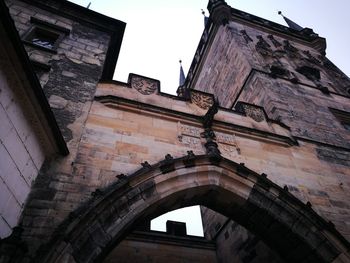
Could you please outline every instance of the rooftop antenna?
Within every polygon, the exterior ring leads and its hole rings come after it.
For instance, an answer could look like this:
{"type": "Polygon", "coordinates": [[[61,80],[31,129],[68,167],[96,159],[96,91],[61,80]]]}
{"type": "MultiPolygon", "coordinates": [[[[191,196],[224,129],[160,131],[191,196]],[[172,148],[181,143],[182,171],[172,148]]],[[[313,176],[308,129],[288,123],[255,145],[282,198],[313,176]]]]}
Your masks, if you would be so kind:
{"type": "Polygon", "coordinates": [[[86,8],[89,9],[91,4],[91,3],[90,1],[86,8]]]}

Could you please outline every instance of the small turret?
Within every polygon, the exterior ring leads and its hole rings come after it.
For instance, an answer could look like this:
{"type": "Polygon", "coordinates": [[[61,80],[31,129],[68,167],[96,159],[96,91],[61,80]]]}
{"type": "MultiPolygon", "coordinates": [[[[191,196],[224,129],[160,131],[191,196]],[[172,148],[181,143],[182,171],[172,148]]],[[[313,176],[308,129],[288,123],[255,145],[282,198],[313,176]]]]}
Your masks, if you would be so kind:
{"type": "Polygon", "coordinates": [[[293,21],[289,19],[290,18],[284,16],[281,11],[278,11],[278,14],[282,16],[286,22],[288,24],[289,28],[299,31],[303,31],[301,30],[305,29],[293,21]]]}

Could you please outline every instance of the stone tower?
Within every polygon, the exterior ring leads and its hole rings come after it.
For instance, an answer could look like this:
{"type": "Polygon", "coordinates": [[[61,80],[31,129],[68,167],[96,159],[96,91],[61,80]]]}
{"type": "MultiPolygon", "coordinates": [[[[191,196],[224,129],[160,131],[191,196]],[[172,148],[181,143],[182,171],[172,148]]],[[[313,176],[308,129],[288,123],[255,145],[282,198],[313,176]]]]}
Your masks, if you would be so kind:
{"type": "MultiPolygon", "coordinates": [[[[210,0],[208,6],[210,15],[185,82],[178,88],[178,96],[161,93],[159,80],[131,73],[127,83],[112,80],[112,74],[119,51],[124,24],[63,1],[23,0],[7,0],[7,5],[45,92],[70,153],[59,153],[48,155],[32,187],[18,221],[23,233],[16,231],[2,241],[0,249],[7,255],[0,259],[6,262],[118,262],[124,260],[113,256],[120,243],[137,228],[162,213],[188,205],[201,205],[206,238],[212,241],[180,239],[187,244],[186,253],[171,253],[173,262],[191,262],[191,252],[196,253],[196,261],[212,262],[350,262],[349,248],[350,230],[350,188],[349,79],[325,57],[326,40],[307,28],[289,28],[232,8],[221,0],[210,0]],[[8,253],[15,248],[22,251],[21,257],[8,253]]],[[[138,256],[133,262],[152,262],[151,255],[140,255],[135,251],[151,252],[131,248],[126,260],[138,256]]],[[[159,250],[154,252],[164,260],[170,261],[167,250],[162,254],[159,250]]]]}

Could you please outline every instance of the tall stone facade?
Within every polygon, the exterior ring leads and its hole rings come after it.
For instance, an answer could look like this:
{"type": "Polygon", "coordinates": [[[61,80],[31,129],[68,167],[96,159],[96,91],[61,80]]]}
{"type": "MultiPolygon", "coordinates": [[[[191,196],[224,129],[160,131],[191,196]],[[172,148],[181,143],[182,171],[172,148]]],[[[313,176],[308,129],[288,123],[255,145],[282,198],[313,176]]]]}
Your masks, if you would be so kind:
{"type": "MultiPolygon", "coordinates": [[[[32,187],[19,223],[24,230],[21,237],[28,247],[26,257],[13,262],[118,262],[113,253],[129,253],[136,250],[151,253],[146,244],[131,241],[135,227],[167,211],[190,205],[202,205],[205,236],[215,242],[216,262],[349,262],[350,208],[348,204],[350,183],[349,118],[349,79],[325,57],[325,40],[309,29],[297,31],[231,8],[223,0],[209,1],[208,7],[210,15],[186,80],[176,96],[161,93],[159,81],[131,73],[127,83],[111,80],[111,73],[119,51],[111,49],[111,43],[120,43],[124,26],[122,22],[107,18],[64,1],[41,1],[7,0],[7,4],[28,52],[70,151],[69,155],[47,159],[32,187]],[[51,32],[40,38],[43,30],[51,32]],[[34,25],[37,31],[30,33],[34,25]],[[39,45],[41,50],[32,50],[39,45]]],[[[191,257],[191,248],[182,248],[187,259],[191,257]]],[[[1,248],[11,243],[11,238],[7,238],[1,248]]],[[[154,250],[154,256],[159,256],[159,251],[154,250]]],[[[214,254],[207,250],[210,259],[214,254]]]]}
{"type": "MultiPolygon", "coordinates": [[[[302,201],[310,203],[318,213],[335,223],[340,231],[349,239],[348,224],[348,199],[343,180],[347,181],[350,163],[349,140],[349,112],[350,79],[326,58],[325,39],[320,37],[310,29],[306,28],[299,31],[287,28],[231,8],[219,1],[208,6],[213,15],[218,14],[204,35],[200,44],[204,46],[198,53],[203,55],[194,59],[187,84],[190,88],[215,94],[222,107],[235,110],[249,116],[258,122],[262,122],[266,116],[287,126],[293,138],[297,139],[299,148],[312,150],[309,157],[291,154],[288,158],[280,158],[281,151],[267,150],[265,155],[275,155],[274,160],[261,170],[264,165],[261,161],[260,144],[247,151],[255,151],[255,157],[245,160],[246,165],[254,169],[267,172],[272,180],[284,186],[302,201]],[[282,166],[282,170],[275,169],[277,163],[282,166]],[[264,108],[264,114],[259,112],[258,108],[264,108]],[[303,163],[298,163],[298,159],[303,158],[303,163]]],[[[240,230],[233,230],[235,223],[202,208],[207,235],[223,241],[219,242],[227,250],[226,255],[232,253],[238,254],[244,243],[238,248],[239,242],[228,242],[228,236],[240,236],[240,230]]],[[[250,240],[247,236],[244,241],[250,240]]],[[[241,152],[245,156],[243,148],[241,152]]]]}

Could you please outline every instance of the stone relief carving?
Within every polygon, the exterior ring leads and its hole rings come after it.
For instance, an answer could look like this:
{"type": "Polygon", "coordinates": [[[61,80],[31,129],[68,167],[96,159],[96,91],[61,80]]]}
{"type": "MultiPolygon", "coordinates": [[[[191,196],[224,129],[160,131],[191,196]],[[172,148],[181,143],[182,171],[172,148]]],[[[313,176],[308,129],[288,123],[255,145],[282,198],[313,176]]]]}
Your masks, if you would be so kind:
{"type": "Polygon", "coordinates": [[[218,142],[220,151],[221,151],[223,155],[228,157],[231,158],[235,156],[240,154],[240,149],[238,146],[236,139],[235,134],[228,134],[220,132],[216,132],[216,141],[218,142]]]}
{"type": "Polygon", "coordinates": [[[250,42],[254,42],[253,41],[247,33],[246,30],[241,30],[240,32],[242,35],[247,44],[250,42]]]}
{"type": "Polygon", "coordinates": [[[292,45],[290,43],[288,40],[285,40],[283,41],[284,45],[283,47],[284,49],[290,57],[297,57],[299,56],[298,51],[298,49],[292,45]]]}
{"type": "Polygon", "coordinates": [[[240,148],[239,148],[235,146],[219,143],[219,147],[221,152],[224,157],[229,158],[233,158],[240,154],[240,148]]]}
{"type": "MultiPolygon", "coordinates": [[[[204,142],[203,138],[204,134],[203,130],[204,129],[184,124],[179,122],[178,125],[178,138],[179,142],[188,147],[193,149],[197,149],[202,147],[202,142],[204,142]]],[[[219,145],[220,151],[222,150],[226,155],[230,156],[234,153],[235,156],[241,152],[237,144],[235,134],[229,134],[221,132],[215,132],[215,140],[219,145]]]]}
{"type": "Polygon", "coordinates": [[[201,140],[200,135],[203,129],[192,126],[183,124],[179,122],[178,125],[178,138],[179,142],[192,149],[198,148],[201,147],[201,140]]]}
{"type": "Polygon", "coordinates": [[[227,145],[237,146],[236,139],[234,134],[228,134],[220,132],[216,132],[216,139],[218,143],[229,144],[227,145]]]}
{"type": "Polygon", "coordinates": [[[272,50],[270,44],[267,43],[264,38],[260,35],[258,35],[257,38],[258,38],[258,42],[256,44],[256,49],[260,54],[265,56],[268,55],[272,54],[272,50]]]}
{"type": "Polygon", "coordinates": [[[186,146],[192,149],[198,148],[201,147],[201,139],[199,138],[192,137],[185,135],[181,135],[183,136],[179,136],[179,141],[186,146]]]}
{"type": "Polygon", "coordinates": [[[187,135],[193,137],[197,137],[199,138],[202,132],[202,130],[203,129],[192,126],[187,125],[180,123],[179,124],[179,131],[181,135],[187,135]]]}
{"type": "Polygon", "coordinates": [[[303,66],[299,67],[295,70],[305,76],[308,79],[314,81],[319,81],[321,77],[320,71],[316,68],[307,66],[303,66]]]}
{"type": "Polygon", "coordinates": [[[282,77],[282,76],[287,77],[289,76],[289,71],[287,69],[283,68],[283,66],[276,63],[270,66],[270,72],[272,73],[270,73],[273,78],[275,78],[279,76],[282,77]]]}
{"type": "Polygon", "coordinates": [[[201,108],[206,110],[210,108],[210,107],[214,102],[213,97],[197,92],[193,91],[191,93],[191,101],[196,105],[201,108]]]}
{"type": "Polygon", "coordinates": [[[265,121],[265,115],[262,109],[258,107],[256,107],[252,105],[243,105],[244,110],[247,116],[251,118],[257,122],[260,122],[265,121]]]}
{"type": "Polygon", "coordinates": [[[271,35],[271,34],[267,36],[276,48],[278,48],[282,46],[282,44],[275,39],[273,35],[271,35]]]}
{"type": "Polygon", "coordinates": [[[258,122],[265,121],[266,121],[265,114],[262,108],[254,105],[244,103],[239,101],[235,106],[236,111],[240,112],[240,113],[244,114],[249,117],[258,122]]]}
{"type": "Polygon", "coordinates": [[[132,76],[131,81],[131,87],[135,89],[139,92],[144,95],[149,95],[153,93],[157,90],[158,86],[158,82],[155,80],[153,80],[141,77],[142,76],[132,76]]]}
{"type": "Polygon", "coordinates": [[[307,61],[308,61],[315,64],[321,64],[321,61],[316,58],[313,56],[312,55],[310,52],[311,51],[305,50],[304,49],[303,54],[305,54],[307,57],[307,61]]]}

